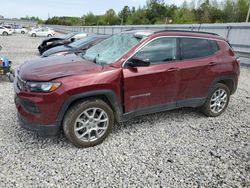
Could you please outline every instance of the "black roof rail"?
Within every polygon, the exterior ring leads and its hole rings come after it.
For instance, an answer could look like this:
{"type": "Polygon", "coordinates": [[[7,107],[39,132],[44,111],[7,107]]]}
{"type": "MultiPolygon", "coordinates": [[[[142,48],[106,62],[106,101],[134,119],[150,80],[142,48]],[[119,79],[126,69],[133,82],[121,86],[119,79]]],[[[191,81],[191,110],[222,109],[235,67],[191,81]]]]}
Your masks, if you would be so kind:
{"type": "Polygon", "coordinates": [[[207,34],[214,35],[218,36],[218,34],[210,32],[195,31],[181,30],[166,29],[164,30],[160,30],[153,33],[169,32],[183,32],[192,33],[196,33],[207,34]]]}

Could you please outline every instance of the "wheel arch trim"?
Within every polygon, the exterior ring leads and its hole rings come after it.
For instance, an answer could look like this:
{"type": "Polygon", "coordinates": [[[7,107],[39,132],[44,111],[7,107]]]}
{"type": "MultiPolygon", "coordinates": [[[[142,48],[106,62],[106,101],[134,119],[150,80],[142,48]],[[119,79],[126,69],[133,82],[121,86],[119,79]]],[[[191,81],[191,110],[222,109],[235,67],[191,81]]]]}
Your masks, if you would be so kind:
{"type": "Polygon", "coordinates": [[[96,90],[94,91],[87,92],[76,94],[71,96],[65,101],[61,107],[59,112],[57,116],[56,123],[59,126],[61,126],[63,119],[66,113],[70,106],[70,105],[79,100],[83,100],[87,98],[98,98],[98,96],[105,96],[109,103],[108,105],[110,105],[114,113],[115,118],[117,122],[120,122],[123,112],[121,103],[118,98],[116,94],[111,90],[96,90]]]}
{"type": "Polygon", "coordinates": [[[230,87],[229,89],[232,95],[235,91],[236,91],[238,83],[237,80],[237,76],[235,75],[227,75],[225,76],[220,76],[215,79],[212,83],[209,88],[208,93],[209,94],[213,87],[216,83],[223,83],[224,85],[223,81],[228,81],[226,80],[232,81],[233,84],[231,89],[230,87]]]}

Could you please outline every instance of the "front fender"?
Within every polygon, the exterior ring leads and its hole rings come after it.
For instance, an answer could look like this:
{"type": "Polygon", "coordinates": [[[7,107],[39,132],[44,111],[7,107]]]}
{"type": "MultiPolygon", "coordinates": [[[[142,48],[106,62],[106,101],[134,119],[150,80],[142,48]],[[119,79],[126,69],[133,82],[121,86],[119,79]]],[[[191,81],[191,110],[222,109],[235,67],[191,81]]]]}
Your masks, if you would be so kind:
{"type": "Polygon", "coordinates": [[[61,108],[57,117],[56,123],[59,127],[61,125],[65,114],[70,106],[70,105],[79,100],[83,100],[84,99],[93,97],[104,96],[106,97],[114,112],[115,118],[117,122],[120,122],[122,117],[123,112],[121,103],[115,93],[111,90],[94,90],[96,91],[91,91],[77,94],[70,96],[63,104],[61,108]]]}

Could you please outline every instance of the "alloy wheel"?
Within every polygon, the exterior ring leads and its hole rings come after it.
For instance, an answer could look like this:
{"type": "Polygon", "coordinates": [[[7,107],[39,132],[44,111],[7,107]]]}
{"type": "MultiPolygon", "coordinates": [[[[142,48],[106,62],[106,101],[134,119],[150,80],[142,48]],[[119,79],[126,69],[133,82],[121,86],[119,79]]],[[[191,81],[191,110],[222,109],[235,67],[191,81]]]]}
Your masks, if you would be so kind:
{"type": "Polygon", "coordinates": [[[107,114],[103,109],[99,108],[88,108],[82,113],[78,116],[75,122],[74,127],[74,131],[77,138],[85,142],[91,142],[96,141],[96,140],[104,135],[108,127],[109,119],[107,114]]]}
{"type": "Polygon", "coordinates": [[[210,108],[213,113],[217,114],[221,112],[225,107],[227,103],[228,98],[227,93],[224,89],[220,88],[221,89],[217,89],[213,94],[210,100],[210,108]]]}

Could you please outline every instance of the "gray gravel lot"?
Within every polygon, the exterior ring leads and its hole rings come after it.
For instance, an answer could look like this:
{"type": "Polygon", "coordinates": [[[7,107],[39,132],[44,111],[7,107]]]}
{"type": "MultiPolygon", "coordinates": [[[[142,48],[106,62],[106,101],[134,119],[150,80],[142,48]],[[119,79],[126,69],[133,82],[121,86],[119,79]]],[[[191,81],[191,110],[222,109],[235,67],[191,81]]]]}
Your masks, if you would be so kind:
{"type": "MultiPolygon", "coordinates": [[[[4,78],[0,78],[0,187],[162,187],[250,187],[250,69],[242,68],[238,90],[233,96],[226,112],[218,118],[208,118],[202,115],[198,110],[189,108],[154,114],[140,117],[116,127],[104,143],[95,147],[86,149],[79,149],[70,144],[62,134],[55,138],[44,138],[20,128],[17,121],[17,115],[13,99],[13,85],[4,78]]],[[[38,58],[37,46],[43,38],[33,38],[23,35],[15,35],[6,37],[0,36],[0,43],[3,47],[0,56],[7,55],[13,62],[13,67],[16,68],[26,60],[38,58]]]]}

